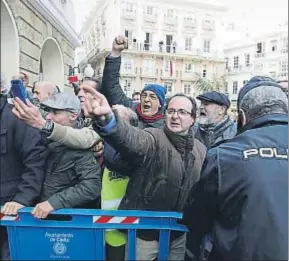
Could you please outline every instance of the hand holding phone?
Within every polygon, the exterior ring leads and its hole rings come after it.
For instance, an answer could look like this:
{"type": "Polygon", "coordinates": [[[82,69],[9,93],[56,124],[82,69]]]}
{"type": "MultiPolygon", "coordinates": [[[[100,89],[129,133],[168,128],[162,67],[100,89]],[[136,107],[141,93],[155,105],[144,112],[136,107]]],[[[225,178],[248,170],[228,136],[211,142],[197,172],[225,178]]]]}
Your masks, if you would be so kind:
{"type": "Polygon", "coordinates": [[[18,98],[27,105],[26,100],[28,98],[27,92],[23,84],[23,81],[21,80],[12,80],[11,83],[11,91],[13,98],[19,97],[18,98]]]}

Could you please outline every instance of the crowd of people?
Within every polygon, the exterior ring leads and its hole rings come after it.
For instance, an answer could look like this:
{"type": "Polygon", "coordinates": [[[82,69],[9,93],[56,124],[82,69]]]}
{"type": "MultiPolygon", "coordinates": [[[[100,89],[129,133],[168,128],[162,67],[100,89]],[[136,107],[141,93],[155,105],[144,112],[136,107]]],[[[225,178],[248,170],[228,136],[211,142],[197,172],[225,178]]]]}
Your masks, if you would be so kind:
{"type": "MultiPolygon", "coordinates": [[[[11,97],[9,81],[1,74],[1,211],[2,215],[16,215],[22,207],[33,207],[32,215],[36,218],[45,219],[55,210],[65,208],[82,208],[86,209],[171,211],[184,213],[182,223],[188,226],[189,233],[172,231],[171,236],[168,260],[288,260],[288,98],[281,85],[271,78],[258,76],[253,77],[239,92],[237,105],[238,115],[236,124],[228,115],[230,101],[226,95],[217,91],[206,92],[194,98],[178,93],[167,99],[165,87],[159,84],[149,84],[130,98],[125,95],[120,84],[121,52],[127,48],[128,40],[120,35],[114,40],[111,53],[106,57],[102,83],[91,77],[82,79],[76,94],[61,91],[53,82],[35,82],[26,102],[16,97],[11,97]],[[198,108],[195,98],[201,102],[198,108]]],[[[157,260],[159,235],[156,231],[142,230],[137,233],[136,260],[157,260]]],[[[127,255],[125,231],[111,230],[106,232],[106,260],[125,260],[127,255]]],[[[1,226],[1,260],[9,260],[9,249],[6,229],[1,226]]],[[[22,74],[14,77],[27,85],[27,79],[22,74]]]]}

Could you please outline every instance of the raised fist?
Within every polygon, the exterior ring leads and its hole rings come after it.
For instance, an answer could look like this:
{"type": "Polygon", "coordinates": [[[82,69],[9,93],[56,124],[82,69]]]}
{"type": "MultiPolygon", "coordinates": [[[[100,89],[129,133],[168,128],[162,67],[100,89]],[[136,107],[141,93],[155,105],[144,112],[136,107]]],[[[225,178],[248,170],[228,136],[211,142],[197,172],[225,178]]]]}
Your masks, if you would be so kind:
{"type": "Polygon", "coordinates": [[[128,39],[126,37],[122,36],[118,36],[114,39],[113,44],[112,51],[111,55],[114,56],[120,56],[121,52],[126,49],[128,49],[128,39]]]}

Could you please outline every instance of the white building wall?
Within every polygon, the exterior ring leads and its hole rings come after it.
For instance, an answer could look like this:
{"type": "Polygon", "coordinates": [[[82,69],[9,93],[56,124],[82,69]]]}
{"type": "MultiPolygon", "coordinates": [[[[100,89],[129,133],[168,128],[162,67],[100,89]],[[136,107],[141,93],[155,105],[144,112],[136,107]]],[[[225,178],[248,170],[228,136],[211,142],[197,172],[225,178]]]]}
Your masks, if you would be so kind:
{"type": "Polygon", "coordinates": [[[252,77],[258,75],[271,77],[277,80],[288,80],[288,30],[282,27],[272,33],[265,34],[252,38],[246,38],[239,42],[228,44],[225,49],[225,57],[229,60],[227,69],[226,70],[226,80],[228,88],[228,93],[232,101],[236,101],[237,94],[244,84],[245,81],[247,81],[252,77]],[[245,54],[250,54],[250,66],[246,66],[245,61],[245,54]],[[234,68],[234,57],[239,56],[239,63],[238,68],[234,68]],[[262,52],[257,53],[257,43],[263,43],[262,52]],[[238,86],[238,91],[234,90],[235,81],[238,86]],[[273,48],[272,41],[276,41],[276,48],[273,48]]]}
{"type": "Polygon", "coordinates": [[[132,88],[125,88],[128,96],[134,91],[141,90],[145,84],[152,82],[157,82],[163,84],[170,84],[170,95],[174,92],[183,92],[186,85],[186,89],[191,88],[190,94],[194,96],[197,92],[194,88],[196,81],[203,71],[205,65],[207,69],[206,78],[211,80],[215,77],[221,77],[224,73],[223,66],[224,62],[222,28],[222,18],[226,10],[224,7],[195,1],[143,0],[106,0],[99,3],[82,28],[81,33],[83,36],[83,46],[86,57],[81,65],[82,69],[86,63],[91,63],[96,72],[96,76],[101,76],[104,64],[103,60],[105,56],[111,49],[113,39],[118,35],[125,35],[125,30],[129,31],[129,49],[123,52],[122,56],[121,79],[122,86],[127,86],[130,81],[132,88]],[[169,51],[166,47],[166,35],[173,35],[173,40],[177,43],[175,53],[171,45],[169,51]],[[149,50],[144,49],[144,44],[146,33],[150,33],[152,37],[149,46],[149,50]],[[192,38],[191,50],[185,50],[185,46],[186,38],[192,38]],[[204,40],[210,40],[210,52],[204,52],[204,40]],[[152,67],[148,74],[144,66],[149,60],[153,60],[152,67]],[[192,21],[197,20],[189,28],[185,22],[185,17],[191,17],[192,21]],[[205,29],[204,24],[205,19],[211,23],[211,30],[205,29]],[[191,72],[186,72],[184,66],[189,63],[193,66],[191,72]],[[173,16],[171,20],[166,19],[168,10],[173,10],[173,16]],[[174,66],[172,75],[165,65],[170,63],[174,66]],[[146,14],[146,7],[151,7],[153,11],[151,16],[146,14]],[[130,69],[123,68],[125,63],[131,63],[130,69]],[[160,40],[164,42],[161,53],[159,44],[160,40]],[[132,12],[126,11],[128,6],[132,5],[132,12]],[[132,39],[136,39],[136,44],[132,39]]]}

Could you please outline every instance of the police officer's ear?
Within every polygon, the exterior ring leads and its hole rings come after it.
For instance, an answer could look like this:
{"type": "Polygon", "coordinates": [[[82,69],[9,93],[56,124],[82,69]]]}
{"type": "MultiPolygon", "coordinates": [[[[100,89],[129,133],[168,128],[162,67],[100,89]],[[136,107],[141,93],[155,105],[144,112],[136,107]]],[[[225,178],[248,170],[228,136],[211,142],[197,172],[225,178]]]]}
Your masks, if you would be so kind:
{"type": "Polygon", "coordinates": [[[244,110],[240,109],[238,113],[237,124],[237,130],[238,134],[239,132],[244,125],[246,125],[247,121],[246,116],[244,110]]]}
{"type": "Polygon", "coordinates": [[[240,120],[241,125],[242,123],[241,127],[242,126],[246,125],[247,121],[246,115],[243,109],[240,109],[239,114],[238,112],[238,117],[240,120]]]}

